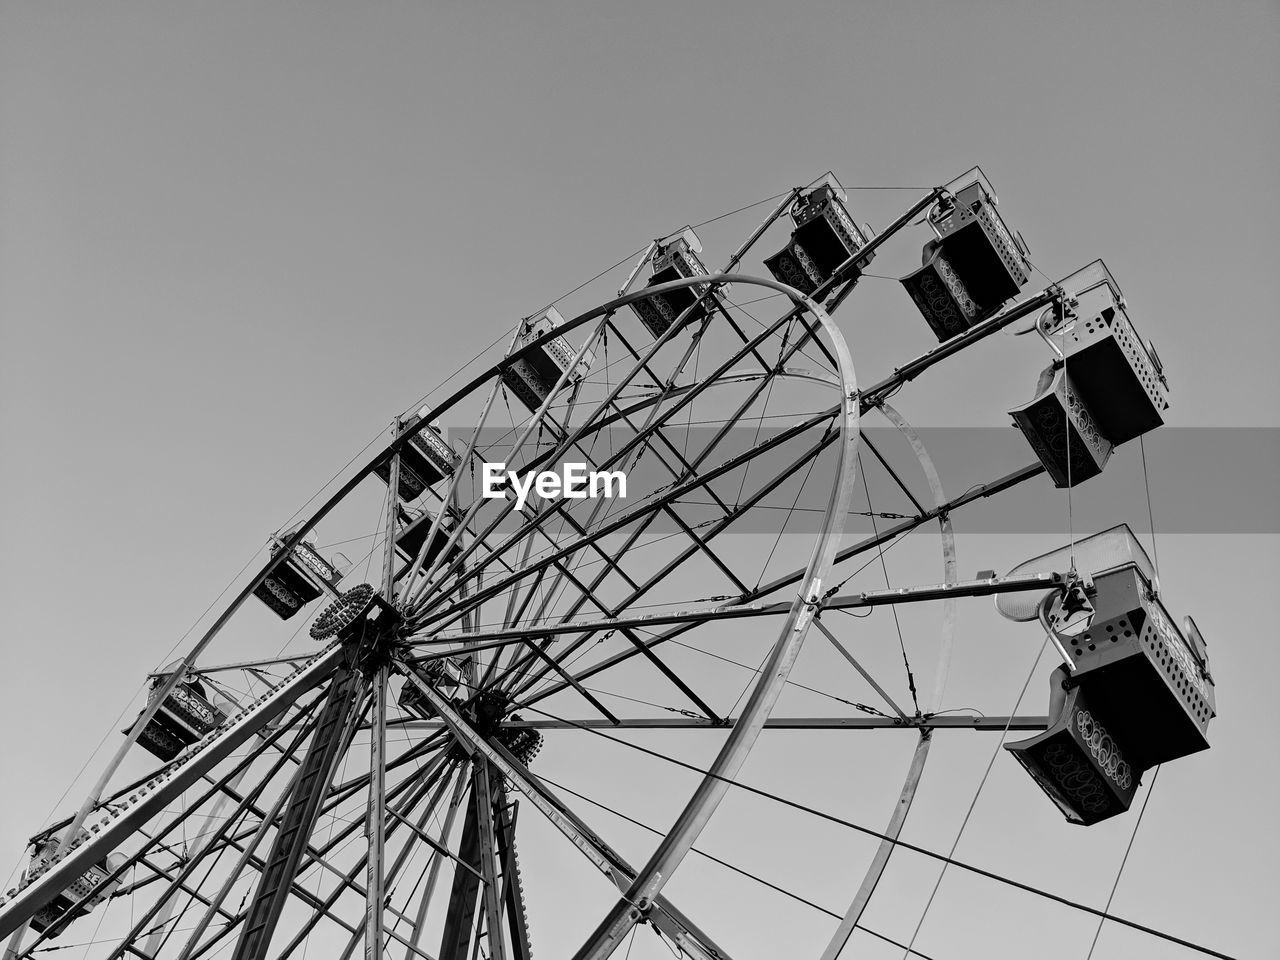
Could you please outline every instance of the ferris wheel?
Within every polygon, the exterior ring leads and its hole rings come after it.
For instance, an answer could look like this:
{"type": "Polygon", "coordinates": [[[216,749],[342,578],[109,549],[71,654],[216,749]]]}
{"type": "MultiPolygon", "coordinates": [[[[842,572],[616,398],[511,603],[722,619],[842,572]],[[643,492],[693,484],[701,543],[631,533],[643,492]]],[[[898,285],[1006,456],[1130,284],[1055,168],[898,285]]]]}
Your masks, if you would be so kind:
{"type": "Polygon", "coordinates": [[[517,854],[530,826],[560,836],[560,852],[607,889],[610,905],[583,925],[575,960],[625,954],[645,927],[678,957],[743,957],[670,888],[729,793],[742,790],[830,820],[836,818],[739,776],[766,728],[800,740],[819,731],[908,730],[915,745],[896,803],[877,827],[849,823],[877,844],[844,895],[847,909],[819,919],[829,960],[869,936],[911,952],[911,945],[865,925],[863,916],[895,851],[957,862],[900,839],[938,730],[1027,731],[1006,749],[1067,821],[1084,827],[1127,813],[1147,770],[1205,748],[1215,691],[1200,630],[1167,610],[1154,564],[1129,528],[1063,533],[1060,544],[1004,573],[961,578],[951,517],[1041,475],[1066,491],[1101,474],[1112,451],[1163,424],[1169,387],[1154,348],[1137,333],[1118,283],[1100,260],[1038,290],[1026,242],[1001,216],[993,187],[977,168],[921,197],[878,233],[854,218],[846,191],[832,175],[785,193],[715,270],[690,226],[656,239],[619,269],[617,295],[566,320],[553,304],[518,322],[509,343],[394,420],[391,435],[271,538],[262,562],[183,655],[149,677],[146,702],[80,808],[31,837],[29,866],[0,903],[0,930],[12,958],[33,958],[82,929],[92,957],[259,960],[305,956],[526,960],[551,923],[530,907],[565,868],[517,854]],[[950,495],[922,437],[889,400],[915,380],[1004,330],[1039,341],[1045,366],[1032,397],[1009,411],[1025,442],[1025,465],[950,495]],[[657,755],[686,774],[672,818],[643,824],[657,838],[644,858],[628,858],[606,839],[598,803],[540,773],[536,755],[559,736],[588,736],[624,755],[643,748],[626,734],[658,729],[720,739],[705,765],[657,755]],[[1044,715],[959,715],[941,711],[962,598],[995,597],[997,611],[1057,652],[1044,715]],[[868,384],[855,373],[857,338],[833,320],[884,245],[925,235],[920,268],[901,278],[903,316],[937,341],[868,384]],[[889,674],[863,656],[847,617],[921,605],[937,608],[932,662],[889,674]],[[942,576],[891,587],[882,554],[916,530],[936,531],[942,576]],[[792,668],[816,644],[842,666],[821,691],[797,682],[792,668]],[[890,425],[917,473],[911,477],[865,433],[870,417],[890,425]],[[798,686],[836,704],[823,715],[789,715],[778,708],[798,686]],[[896,496],[876,509],[866,477],[875,471],[896,496]],[[851,516],[872,520],[870,536],[854,535],[851,516]]]}

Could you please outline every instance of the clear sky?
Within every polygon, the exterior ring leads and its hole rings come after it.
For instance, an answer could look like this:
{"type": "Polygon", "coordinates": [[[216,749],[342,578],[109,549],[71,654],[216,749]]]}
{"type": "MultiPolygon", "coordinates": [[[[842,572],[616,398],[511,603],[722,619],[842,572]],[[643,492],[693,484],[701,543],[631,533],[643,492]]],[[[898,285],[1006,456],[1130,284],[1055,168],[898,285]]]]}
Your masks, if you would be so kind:
{"type": "MultiPolygon", "coordinates": [[[[1102,256],[1119,276],[1142,332],[1156,341],[1172,384],[1173,427],[1280,426],[1280,317],[1275,306],[1280,10],[1274,2],[944,3],[437,3],[0,3],[0,411],[5,666],[0,672],[0,851],[7,871],[103,738],[113,745],[131,695],[264,539],[392,418],[528,314],[660,234],[778,193],[832,168],[846,185],[933,186],[980,162],[1040,266],[1053,277],[1102,256]]],[[[1274,684],[1280,669],[1271,604],[1280,572],[1275,505],[1259,503],[1258,535],[1165,535],[1158,540],[1164,590],[1175,615],[1194,613],[1208,639],[1220,713],[1210,730],[1214,748],[1162,771],[1114,902],[1115,912],[1243,957],[1279,953],[1274,684]]],[[[999,759],[957,855],[1093,904],[1103,903],[1133,825],[1132,815],[1087,832],[1066,827],[1005,757],[999,759]]],[[[939,959],[1085,955],[1093,929],[1090,920],[972,878],[948,874],[918,945],[939,959]]],[[[740,797],[723,814],[748,833],[708,832],[706,846],[839,911],[849,898],[870,846],[817,832],[740,797]]],[[[885,820],[909,753],[904,741],[765,740],[757,769],[818,781],[828,807],[876,828],[885,820]]],[[[997,426],[1034,381],[1034,370],[1003,366],[1005,342],[904,394],[901,408],[922,426],[997,426]]],[[[956,733],[939,741],[907,838],[938,850],[949,845],[995,741],[956,733]]],[[[896,284],[869,281],[840,320],[864,376],[874,380],[924,346],[917,316],[896,284]],[[913,343],[887,332],[885,317],[911,326],[913,343]]],[[[984,694],[987,712],[1006,712],[1040,638],[1026,635],[1012,665],[983,643],[989,630],[1016,637],[984,601],[964,604],[960,686],[984,694]]],[[[705,868],[683,887],[718,933],[744,911],[777,910],[778,929],[811,925],[793,948],[813,954],[832,922],[705,868]]],[[[936,872],[900,854],[867,920],[908,937],[936,872]]],[[[599,793],[634,815],[667,820],[675,809],[643,768],[615,755],[599,793]]],[[[1039,537],[962,537],[961,572],[1006,567],[1055,544],[1039,537]]],[[[1234,465],[1167,450],[1168,470],[1200,473],[1207,510],[1231,483],[1234,465]]],[[[1166,958],[1177,949],[1107,926],[1095,958],[1166,958]]],[[[916,194],[853,191],[855,215],[882,227],[916,194]]],[[[570,784],[595,746],[573,743],[544,749],[542,770],[570,784]]],[[[903,582],[936,581],[936,557],[908,551],[893,573],[903,582]]],[[[534,920],[543,957],[571,948],[572,929],[534,920]]],[[[548,852],[534,906],[555,912],[559,863],[548,852]]],[[[602,831],[643,853],[652,841],[593,811],[602,831]]],[[[739,957],[782,957],[781,946],[727,937],[739,957]]],[[[705,760],[710,747],[658,734],[647,742],[705,760]]],[[[668,955],[653,937],[637,940],[635,958],[668,955]]],[[[558,842],[532,840],[525,874],[558,842]]],[[[887,275],[907,272],[912,255],[877,261],[887,275]]],[[[73,807],[86,786],[83,777],[59,809],[73,807]]],[[[1160,529],[1161,475],[1151,485],[1160,529]]],[[[894,956],[868,940],[866,957],[894,956]]]]}

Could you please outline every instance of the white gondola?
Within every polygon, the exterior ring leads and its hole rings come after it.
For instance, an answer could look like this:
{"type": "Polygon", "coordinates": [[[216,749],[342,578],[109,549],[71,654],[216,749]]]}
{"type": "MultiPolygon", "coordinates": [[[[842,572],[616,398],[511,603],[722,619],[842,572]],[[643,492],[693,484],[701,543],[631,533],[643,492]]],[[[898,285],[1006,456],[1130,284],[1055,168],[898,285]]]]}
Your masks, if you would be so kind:
{"type": "Polygon", "coordinates": [[[1074,555],[1076,568],[1088,578],[1069,595],[1002,595],[996,605],[1007,618],[1023,621],[1042,620],[1066,662],[1051,675],[1049,730],[1033,739],[1006,745],[1071,822],[1089,825],[1127,810],[1144,770],[1208,748],[1207,727],[1216,710],[1205,642],[1193,620],[1188,616],[1179,630],[1158,595],[1154,567],[1130,529],[1122,524],[1018,565],[1009,575],[1068,569],[1074,555]]]}
{"type": "Polygon", "coordinates": [[[1161,426],[1168,407],[1168,385],[1154,348],[1139,337],[1129,318],[1121,291],[1103,262],[1097,260],[1061,283],[1074,302],[1058,318],[1047,315],[1040,320],[1041,333],[1061,356],[1042,375],[1033,399],[1009,412],[1058,487],[1073,486],[1100,473],[1113,448],[1161,426]]]}

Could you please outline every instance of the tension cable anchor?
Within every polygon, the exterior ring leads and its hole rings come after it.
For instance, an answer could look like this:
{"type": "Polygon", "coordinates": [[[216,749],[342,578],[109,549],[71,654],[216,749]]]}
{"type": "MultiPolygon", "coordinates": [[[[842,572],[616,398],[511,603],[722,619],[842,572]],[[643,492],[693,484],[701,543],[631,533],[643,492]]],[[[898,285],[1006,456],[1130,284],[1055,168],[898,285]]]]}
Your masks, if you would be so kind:
{"type": "Polygon", "coordinates": [[[1082,578],[1073,573],[1062,587],[1061,602],[1064,618],[1069,618],[1080,613],[1093,613],[1093,607],[1087,596],[1087,586],[1082,578]]]}

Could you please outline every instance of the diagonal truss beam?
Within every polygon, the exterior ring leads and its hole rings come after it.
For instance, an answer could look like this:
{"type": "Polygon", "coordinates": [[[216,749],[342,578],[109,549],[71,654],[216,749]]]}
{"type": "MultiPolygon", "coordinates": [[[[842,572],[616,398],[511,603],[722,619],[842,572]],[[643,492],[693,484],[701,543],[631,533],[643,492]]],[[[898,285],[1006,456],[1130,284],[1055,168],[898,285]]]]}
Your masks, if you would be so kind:
{"type": "Polygon", "coordinates": [[[123,812],[109,813],[94,825],[88,840],[73,846],[43,874],[7,900],[0,912],[0,937],[8,936],[77,879],[208,772],[293,703],[299,696],[326,679],[333,673],[343,654],[336,646],[324,652],[231,723],[180,764],[172,765],[138,788],[135,801],[123,812]]]}
{"type": "Polygon", "coordinates": [[[355,705],[356,673],[344,665],[331,686],[304,763],[298,772],[275,839],[249,908],[243,931],[236,944],[232,960],[263,960],[306,849],[321,803],[329,788],[343,735],[355,705]]]}
{"type": "MultiPolygon", "coordinates": [[[[890,375],[859,394],[859,412],[864,412],[882,403],[890,394],[934,365],[1019,320],[1062,298],[1061,289],[1051,288],[973,327],[906,363],[890,375]]],[[[681,405],[693,399],[715,376],[711,376],[687,392],[684,398],[665,413],[651,429],[655,429],[668,417],[678,411],[681,405]]],[[[540,523],[561,510],[566,501],[555,502],[530,522],[540,523]]],[[[630,440],[607,464],[616,461],[643,437],[630,440]]],[[[493,554],[480,562],[482,566],[509,546],[509,541],[494,549],[493,554]]],[[[593,533],[591,537],[596,538],[623,525],[616,522],[609,525],[607,530],[593,533]]],[[[623,515],[623,523],[635,521],[632,511],[623,515]]],[[[1044,467],[1036,463],[1032,469],[1037,473],[1042,472],[1044,467]]],[[[493,587],[502,588],[507,579],[500,579],[493,587]]],[[[739,277],[740,281],[762,283],[763,281],[739,277]]],[[[444,624],[457,618],[445,614],[444,624]]],[[[777,328],[777,323],[765,331],[769,335],[777,328]]],[[[454,564],[461,564],[466,557],[459,557],[454,564]]],[[[825,414],[834,415],[836,407],[825,414]]],[[[795,309],[786,316],[798,313],[795,309]]],[[[693,483],[695,487],[705,484],[693,483]]],[[[586,314],[585,319],[595,314],[586,314]]],[[[544,558],[543,563],[551,562],[544,558]]],[[[709,474],[705,479],[713,478],[709,474]]],[[[689,491],[681,490],[681,494],[689,491]]]]}
{"type": "MultiPolygon", "coordinates": [[[[236,808],[217,825],[212,833],[202,840],[198,854],[189,857],[174,876],[161,875],[170,881],[169,887],[137,921],[108,960],[116,960],[151,927],[162,910],[167,914],[172,909],[180,884],[185,884],[204,861],[204,854],[216,859],[225,847],[219,848],[236,823],[246,816],[251,814],[257,799],[285,765],[292,754],[312,731],[311,725],[305,722],[316,707],[315,702],[271,734],[269,740],[273,743],[295,726],[299,727],[287,749],[281,750],[271,766],[252,788],[239,797],[236,808]]],[[[247,772],[255,757],[251,755],[242,760],[231,773],[232,782],[247,772]]],[[[202,807],[198,801],[188,808],[194,812],[202,807]]],[[[222,796],[235,798],[236,794],[229,789],[222,796]]]]}

